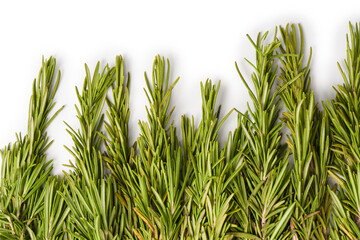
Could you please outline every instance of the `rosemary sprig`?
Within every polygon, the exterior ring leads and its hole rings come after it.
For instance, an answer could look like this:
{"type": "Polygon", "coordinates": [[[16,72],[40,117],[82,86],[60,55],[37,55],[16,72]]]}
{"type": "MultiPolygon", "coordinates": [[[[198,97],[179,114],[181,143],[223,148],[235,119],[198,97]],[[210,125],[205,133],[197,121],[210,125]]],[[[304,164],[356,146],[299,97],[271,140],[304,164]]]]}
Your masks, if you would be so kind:
{"type": "Polygon", "coordinates": [[[43,216],[49,217],[47,211],[50,208],[56,208],[60,210],[59,215],[66,216],[66,211],[59,205],[59,202],[50,202],[47,200],[49,188],[47,182],[49,176],[52,169],[52,163],[46,159],[46,151],[52,143],[47,135],[46,129],[51,122],[63,107],[61,108],[51,116],[50,113],[55,106],[54,97],[58,87],[60,79],[60,71],[57,75],[56,80],[54,74],[55,72],[56,60],[52,57],[47,60],[43,59],[41,68],[37,80],[34,79],[32,95],[30,100],[29,111],[28,130],[25,136],[17,135],[17,141],[11,146],[10,144],[1,151],[2,157],[1,182],[0,195],[0,235],[2,239],[39,239],[36,237],[46,236],[50,239],[61,236],[63,232],[62,224],[55,230],[44,231],[52,227],[47,222],[43,222],[43,216]]]}
{"type": "Polygon", "coordinates": [[[289,236],[288,223],[294,209],[295,203],[289,203],[289,188],[290,180],[288,166],[288,151],[284,151],[280,144],[281,136],[282,123],[278,121],[279,111],[279,103],[278,92],[274,93],[271,91],[275,83],[277,66],[274,65],[275,54],[275,50],[280,46],[280,42],[276,38],[276,32],[273,40],[267,46],[265,42],[268,32],[263,35],[258,35],[256,42],[249,38],[256,51],[256,63],[251,65],[254,67],[255,71],[251,76],[252,81],[255,88],[255,92],[252,91],[236,65],[239,75],[247,88],[253,103],[254,111],[249,105],[248,110],[251,118],[244,114],[241,123],[242,130],[246,136],[248,141],[248,151],[244,156],[246,160],[246,167],[243,172],[248,191],[246,201],[244,198],[240,203],[249,208],[250,218],[250,224],[245,222],[244,232],[240,232],[237,236],[250,239],[278,239],[289,236]]]}
{"type": "Polygon", "coordinates": [[[74,141],[74,146],[71,150],[67,148],[75,158],[75,164],[70,161],[70,166],[74,169],[69,173],[64,172],[68,187],[64,188],[64,192],[59,192],[65,200],[71,211],[67,220],[67,231],[69,239],[94,239],[98,240],[115,239],[121,239],[123,231],[122,216],[119,199],[116,196],[117,190],[117,186],[111,175],[105,177],[103,166],[102,154],[100,152],[101,137],[99,133],[103,124],[104,114],[102,113],[108,89],[113,83],[115,79],[113,75],[118,75],[118,68],[111,68],[107,66],[100,72],[100,64],[98,63],[92,77],[86,64],[86,75],[81,95],[76,87],[76,91],[79,101],[80,108],[75,105],[77,111],[80,124],[80,128],[77,132],[67,124],[69,133],[74,141]]]}
{"type": "Polygon", "coordinates": [[[73,168],[77,176],[82,176],[88,185],[92,181],[104,178],[103,177],[103,164],[99,159],[98,151],[100,150],[101,138],[98,134],[103,124],[104,115],[102,113],[103,107],[105,103],[107,91],[114,81],[115,68],[109,68],[107,65],[100,73],[100,64],[98,61],[92,78],[88,66],[85,64],[86,75],[83,86],[82,93],[81,95],[77,87],[75,89],[79,101],[80,109],[76,104],[75,106],[80,124],[80,129],[76,131],[66,123],[68,132],[72,137],[75,146],[70,149],[65,146],[65,148],[75,157],[75,163],[70,162],[69,167],[73,168]]]}
{"type": "Polygon", "coordinates": [[[128,124],[130,115],[129,104],[129,91],[130,77],[129,73],[126,81],[124,74],[124,63],[122,57],[118,56],[116,59],[116,66],[115,81],[112,86],[112,98],[107,98],[106,102],[110,109],[106,113],[109,122],[105,122],[105,129],[109,136],[109,137],[102,136],[105,141],[107,152],[107,157],[104,158],[111,172],[120,186],[125,187],[125,179],[123,166],[129,163],[130,154],[132,150],[129,145],[128,128],[128,124]]]}
{"type": "Polygon", "coordinates": [[[202,118],[198,127],[194,128],[194,121],[182,116],[183,142],[185,156],[189,162],[186,166],[191,173],[186,191],[186,197],[187,199],[185,208],[186,220],[186,235],[182,238],[201,239],[228,239],[233,236],[228,234],[231,225],[229,220],[231,216],[233,193],[227,190],[234,177],[238,175],[244,164],[239,157],[239,155],[226,159],[226,150],[221,150],[218,138],[218,131],[224,121],[230,113],[220,122],[218,122],[220,110],[220,106],[216,111],[216,100],[220,85],[213,85],[211,80],[207,80],[204,85],[201,83],[202,107],[202,118]],[[235,166],[234,168],[229,168],[235,166]]]}
{"type": "Polygon", "coordinates": [[[327,226],[328,228],[331,205],[330,197],[327,191],[328,186],[327,181],[328,176],[327,169],[332,156],[329,150],[329,129],[326,115],[322,115],[315,103],[314,93],[310,88],[310,73],[311,47],[309,58],[305,65],[304,52],[303,30],[299,24],[298,28],[300,35],[300,39],[298,39],[297,33],[295,25],[287,25],[286,28],[280,27],[283,42],[280,47],[280,51],[283,56],[280,60],[282,64],[280,80],[282,81],[280,87],[296,78],[294,82],[281,92],[281,98],[288,112],[283,113],[284,120],[291,133],[288,137],[287,142],[293,156],[294,168],[292,172],[292,186],[295,191],[291,201],[297,203],[291,221],[291,230],[293,235],[293,239],[327,239],[327,226]]]}
{"type": "Polygon", "coordinates": [[[181,223],[183,222],[182,205],[185,185],[183,177],[181,173],[182,157],[181,150],[173,124],[169,123],[174,107],[169,111],[170,100],[172,91],[179,78],[170,85],[170,68],[169,61],[156,55],[153,66],[151,84],[145,73],[145,79],[147,86],[145,92],[150,104],[150,108],[146,108],[147,114],[148,122],[139,122],[141,134],[137,141],[139,155],[134,156],[131,160],[133,166],[128,166],[126,180],[134,202],[134,206],[133,210],[140,220],[138,224],[133,226],[133,231],[139,239],[179,239],[181,223]]]}
{"type": "Polygon", "coordinates": [[[106,102],[110,109],[106,113],[109,122],[105,122],[105,127],[108,137],[101,135],[104,140],[107,151],[105,156],[103,158],[111,172],[112,175],[116,181],[118,191],[116,194],[121,203],[122,222],[124,229],[123,238],[132,239],[137,239],[136,235],[133,232],[133,228],[138,225],[139,220],[135,212],[133,211],[134,205],[132,194],[132,189],[129,187],[127,182],[130,177],[133,165],[132,160],[134,157],[136,146],[136,141],[133,147],[129,147],[128,127],[128,123],[130,115],[129,104],[129,94],[130,74],[125,80],[124,71],[124,62],[122,57],[118,56],[116,59],[116,65],[115,80],[112,86],[112,98],[107,98],[106,102]]]}
{"type": "Polygon", "coordinates": [[[333,143],[331,148],[335,155],[334,161],[329,170],[329,174],[339,185],[337,193],[329,189],[333,202],[334,215],[332,213],[332,227],[330,230],[330,235],[332,239],[356,239],[360,238],[360,203],[359,199],[360,187],[360,151],[359,153],[360,139],[359,123],[360,115],[359,103],[360,89],[360,34],[358,22],[354,26],[349,22],[350,33],[347,37],[347,56],[344,62],[346,67],[344,71],[338,62],[338,66],[343,78],[344,83],[335,88],[336,94],[336,98],[323,104],[329,116],[331,124],[331,131],[333,135],[333,143]]]}

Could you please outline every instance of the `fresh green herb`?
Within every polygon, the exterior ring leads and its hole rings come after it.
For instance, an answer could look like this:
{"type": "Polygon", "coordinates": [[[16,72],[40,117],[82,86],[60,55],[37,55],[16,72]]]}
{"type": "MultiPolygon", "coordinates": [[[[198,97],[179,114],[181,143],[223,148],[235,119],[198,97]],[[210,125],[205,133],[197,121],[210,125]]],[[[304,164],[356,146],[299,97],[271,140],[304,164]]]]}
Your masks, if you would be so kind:
{"type": "Polygon", "coordinates": [[[280,27],[283,43],[280,47],[280,51],[283,56],[280,59],[282,65],[280,78],[282,82],[279,87],[282,87],[295,79],[295,81],[281,92],[281,98],[287,111],[283,114],[284,120],[291,132],[287,141],[289,147],[292,153],[294,166],[292,173],[292,187],[294,190],[291,201],[297,203],[291,221],[291,231],[294,239],[327,239],[327,226],[328,228],[331,205],[330,197],[327,190],[328,185],[327,180],[328,176],[327,169],[332,156],[329,150],[329,129],[326,115],[322,115],[315,103],[314,93],[310,88],[310,72],[311,48],[309,58],[305,66],[303,34],[301,26],[297,26],[300,34],[300,40],[297,36],[297,30],[295,25],[287,26],[284,28],[280,27]]]}
{"type": "Polygon", "coordinates": [[[146,93],[148,100],[147,121],[139,121],[140,135],[132,146],[129,142],[129,96],[130,76],[125,77],[123,58],[118,56],[114,67],[105,66],[101,71],[99,62],[92,75],[85,64],[86,75],[81,93],[76,87],[79,104],[75,106],[80,126],[78,130],[66,124],[75,146],[67,149],[75,159],[66,166],[72,167],[70,172],[64,172],[64,176],[51,176],[52,162],[47,160],[46,151],[51,144],[46,129],[62,108],[52,114],[55,104],[54,99],[60,80],[60,73],[55,78],[55,58],[43,60],[38,78],[34,82],[30,102],[27,135],[18,134],[16,142],[3,148],[0,187],[0,239],[40,239],[55,240],[92,239],[96,240],[119,239],[257,239],[265,240],[288,239],[360,239],[360,132],[359,128],[360,64],[360,26],[350,24],[350,33],[347,38],[347,56],[344,70],[338,65],[345,83],[335,89],[337,98],[323,103],[325,111],[318,109],[313,92],[310,87],[310,71],[311,49],[309,59],[305,60],[302,27],[291,25],[280,27],[281,41],[276,30],[272,40],[267,38],[268,32],[258,35],[256,41],[248,38],[255,49],[256,57],[255,63],[246,60],[254,69],[251,79],[253,89],[235,65],[252,101],[245,113],[237,112],[237,127],[229,133],[223,147],[218,138],[221,127],[233,110],[222,119],[216,101],[221,86],[209,80],[201,84],[202,116],[198,126],[193,118],[181,117],[182,143],[178,138],[172,121],[174,108],[170,106],[172,91],[179,79],[170,81],[170,62],[159,56],[155,58],[150,80],[145,73],[146,93]],[[281,144],[284,125],[290,130],[286,144],[281,144]],[[331,189],[328,180],[331,176],[338,184],[331,189]],[[281,102],[287,108],[281,119],[281,102]],[[108,105],[105,122],[104,109],[108,105]],[[104,126],[106,133],[101,132],[104,126]]]}
{"type": "MultiPolygon", "coordinates": [[[[236,64],[237,70],[249,93],[253,103],[253,110],[249,105],[248,110],[249,114],[243,115],[241,123],[242,130],[246,136],[248,143],[248,149],[242,153],[246,160],[246,166],[242,173],[246,177],[241,182],[246,184],[248,193],[241,196],[237,202],[240,209],[248,208],[249,220],[245,216],[241,216],[242,222],[239,222],[240,230],[244,230],[236,236],[251,239],[279,239],[288,237],[290,235],[288,223],[294,209],[295,203],[289,202],[289,187],[290,181],[288,165],[288,159],[289,151],[284,151],[280,143],[281,135],[282,123],[278,121],[279,111],[279,91],[275,93],[272,92],[277,77],[276,72],[277,67],[273,61],[278,57],[274,51],[280,46],[280,42],[276,38],[276,32],[273,40],[267,46],[265,42],[268,32],[263,35],[258,35],[256,42],[249,38],[256,51],[256,64],[249,63],[254,67],[255,72],[250,77],[255,88],[255,92],[253,92],[240,72],[236,64]]],[[[242,213],[247,210],[242,210],[242,213]]]]}
{"type": "Polygon", "coordinates": [[[170,67],[169,62],[157,55],[154,61],[152,75],[152,83],[145,73],[145,79],[147,87],[145,91],[147,97],[149,101],[150,107],[145,109],[147,112],[148,122],[139,122],[141,133],[137,141],[139,155],[131,155],[130,160],[125,169],[126,173],[124,179],[127,185],[123,196],[125,199],[132,198],[131,209],[137,216],[138,222],[133,221],[132,232],[140,239],[176,239],[179,237],[181,225],[184,217],[182,213],[183,211],[184,179],[181,173],[181,169],[183,158],[181,149],[172,123],[169,123],[174,107],[169,111],[170,101],[172,90],[179,79],[176,79],[171,85],[170,80],[170,67]]]}
{"type": "Polygon", "coordinates": [[[324,103],[324,107],[329,115],[333,137],[332,151],[335,155],[334,161],[329,170],[329,174],[339,185],[337,193],[329,188],[333,203],[334,214],[332,214],[332,228],[330,228],[330,235],[332,239],[356,239],[360,238],[360,202],[359,198],[360,188],[360,151],[359,153],[360,139],[359,123],[360,115],[359,103],[360,89],[360,63],[359,59],[360,55],[360,33],[358,24],[354,26],[349,23],[350,33],[347,37],[347,57],[345,61],[346,70],[344,71],[338,62],[338,66],[344,80],[344,84],[335,88],[336,94],[336,99],[324,103]]]}
{"type": "Polygon", "coordinates": [[[130,115],[129,104],[129,93],[130,75],[126,81],[124,74],[124,62],[122,57],[118,56],[116,59],[116,65],[115,80],[112,86],[112,96],[106,100],[109,107],[109,109],[106,114],[109,122],[105,122],[105,127],[108,137],[101,135],[104,140],[107,151],[105,156],[103,158],[112,175],[116,181],[117,186],[117,190],[116,194],[121,203],[121,226],[123,233],[121,236],[128,239],[137,239],[136,235],[133,232],[133,227],[136,226],[139,220],[133,210],[134,206],[132,191],[127,182],[131,174],[133,164],[130,160],[134,158],[135,145],[132,149],[129,145],[128,128],[128,123],[130,115]]]}
{"type": "Polygon", "coordinates": [[[50,113],[55,106],[54,97],[58,87],[60,79],[60,71],[57,75],[56,80],[54,75],[56,63],[54,57],[47,60],[43,59],[38,78],[34,80],[32,94],[30,101],[29,111],[28,128],[27,133],[23,138],[20,134],[16,135],[17,140],[13,145],[9,144],[5,149],[1,151],[2,157],[0,198],[0,235],[1,239],[36,239],[41,238],[54,239],[63,235],[63,219],[67,214],[67,210],[62,206],[62,202],[56,192],[49,192],[51,188],[55,188],[54,183],[55,179],[49,180],[50,173],[52,169],[52,163],[46,159],[46,151],[52,143],[47,135],[46,129],[53,119],[61,110],[61,108],[51,116],[50,113]],[[57,209],[58,215],[54,216],[52,209],[57,209]],[[47,220],[51,220],[56,224],[61,224],[54,226],[47,220]],[[48,201],[51,197],[55,198],[55,201],[48,201]]]}
{"type": "Polygon", "coordinates": [[[221,151],[220,144],[218,140],[218,132],[220,128],[227,116],[219,123],[220,106],[216,111],[216,100],[220,85],[213,85],[211,81],[207,80],[204,85],[201,83],[202,107],[202,118],[198,127],[195,130],[194,121],[182,116],[183,142],[185,156],[189,162],[186,166],[191,172],[186,190],[186,204],[185,208],[186,220],[186,237],[193,239],[228,239],[232,235],[228,235],[231,225],[229,220],[232,214],[232,201],[234,194],[229,192],[228,189],[233,178],[238,175],[244,164],[238,155],[234,157],[226,159],[226,151],[221,151]],[[234,168],[230,167],[237,166],[234,168]]]}
{"type": "Polygon", "coordinates": [[[117,189],[117,185],[111,175],[105,177],[102,156],[100,150],[101,138],[99,133],[103,124],[104,115],[102,113],[105,102],[108,89],[113,83],[115,79],[114,75],[119,75],[119,68],[110,68],[107,66],[100,72],[100,65],[98,62],[92,78],[87,65],[85,65],[86,75],[81,95],[76,87],[76,93],[79,100],[80,108],[75,105],[77,111],[80,124],[80,128],[77,132],[67,124],[69,133],[74,141],[74,146],[71,150],[67,148],[75,158],[75,163],[70,162],[70,166],[74,169],[69,173],[64,172],[68,187],[64,188],[64,192],[59,192],[69,207],[70,211],[66,226],[66,231],[69,239],[92,239],[96,240],[117,239],[122,239],[123,226],[121,218],[122,216],[119,199],[116,197],[117,189]]]}

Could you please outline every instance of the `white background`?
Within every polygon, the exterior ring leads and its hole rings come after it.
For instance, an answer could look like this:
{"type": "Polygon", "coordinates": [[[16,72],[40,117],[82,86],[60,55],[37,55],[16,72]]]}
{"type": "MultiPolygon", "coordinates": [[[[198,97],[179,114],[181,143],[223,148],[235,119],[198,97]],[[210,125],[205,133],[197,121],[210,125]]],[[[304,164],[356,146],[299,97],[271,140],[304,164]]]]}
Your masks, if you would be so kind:
{"type": "MultiPolygon", "coordinates": [[[[248,79],[252,69],[245,63],[244,58],[254,59],[254,51],[246,37],[246,33],[255,38],[258,32],[274,31],[275,26],[291,23],[301,23],[305,33],[306,47],[313,46],[312,77],[312,86],[319,102],[334,96],[332,85],[341,84],[342,80],[335,63],[345,57],[346,40],[345,35],[348,31],[348,22],[360,21],[360,1],[289,1],[285,0],[259,1],[182,1],[22,1],[4,1],[0,3],[0,148],[15,140],[15,132],[26,132],[28,105],[33,79],[37,76],[42,57],[54,56],[57,60],[57,65],[63,74],[56,98],[57,106],[67,105],[50,127],[49,134],[55,141],[48,152],[49,158],[54,159],[54,173],[58,174],[65,169],[62,165],[72,158],[62,145],[72,146],[71,139],[65,130],[64,121],[77,128],[74,105],[77,101],[75,95],[74,86],[82,86],[85,61],[92,70],[98,60],[103,66],[107,63],[114,64],[115,56],[121,53],[125,60],[126,70],[131,73],[131,113],[130,124],[131,142],[136,139],[138,132],[137,124],[139,119],[145,120],[145,116],[144,71],[150,73],[154,56],[160,54],[170,59],[173,79],[180,75],[181,79],[173,92],[172,103],[177,105],[173,117],[180,135],[180,118],[181,114],[194,115],[199,120],[201,109],[200,82],[210,78],[216,82],[221,80],[221,87],[218,102],[222,104],[222,116],[233,107],[245,112],[249,97],[235,70],[234,62],[237,61],[243,73],[248,79]]],[[[235,128],[235,114],[223,128],[224,133],[235,128]]],[[[224,134],[220,137],[226,139],[224,134]]]]}

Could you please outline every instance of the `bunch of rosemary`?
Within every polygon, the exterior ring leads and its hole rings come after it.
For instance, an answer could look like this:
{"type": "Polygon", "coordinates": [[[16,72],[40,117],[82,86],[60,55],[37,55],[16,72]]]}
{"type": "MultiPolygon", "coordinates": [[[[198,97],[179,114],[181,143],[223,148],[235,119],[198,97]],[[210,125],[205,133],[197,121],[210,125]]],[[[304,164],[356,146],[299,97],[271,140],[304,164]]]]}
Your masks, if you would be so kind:
{"type": "Polygon", "coordinates": [[[159,56],[155,57],[150,79],[145,72],[146,94],[148,100],[147,121],[139,121],[140,135],[133,145],[129,143],[128,127],[130,114],[129,103],[130,75],[125,76],[124,62],[121,56],[116,57],[115,66],[101,69],[99,62],[92,75],[85,64],[86,73],[82,91],[75,89],[80,104],[75,105],[80,126],[78,130],[66,124],[74,143],[73,147],[67,148],[75,159],[69,163],[70,172],[65,172],[63,177],[51,176],[52,164],[46,157],[46,151],[51,143],[45,130],[62,108],[52,114],[55,94],[59,85],[60,73],[55,78],[55,58],[43,60],[38,78],[34,82],[30,104],[27,134],[23,137],[19,134],[15,143],[3,148],[0,188],[0,239],[168,239],[360,239],[360,178],[359,125],[360,113],[358,105],[360,93],[360,31],[358,25],[351,25],[347,44],[346,71],[339,67],[345,83],[336,89],[336,98],[325,102],[323,113],[317,106],[314,94],[310,87],[310,71],[311,47],[309,58],[305,60],[302,28],[291,24],[280,28],[280,38],[275,30],[274,39],[268,39],[269,33],[259,34],[255,42],[248,37],[255,50],[256,58],[255,63],[245,60],[255,69],[251,75],[252,89],[236,64],[236,68],[252,100],[245,113],[237,112],[237,125],[223,145],[218,138],[221,127],[234,109],[222,119],[216,101],[220,86],[209,80],[201,84],[202,116],[197,126],[193,117],[181,116],[181,141],[172,122],[174,107],[170,106],[172,92],[179,79],[170,80],[170,62],[159,56]],[[285,126],[290,130],[285,145],[281,141],[285,126]],[[328,180],[330,176],[339,184],[331,189],[328,180]],[[286,110],[281,116],[282,103],[286,110]]]}

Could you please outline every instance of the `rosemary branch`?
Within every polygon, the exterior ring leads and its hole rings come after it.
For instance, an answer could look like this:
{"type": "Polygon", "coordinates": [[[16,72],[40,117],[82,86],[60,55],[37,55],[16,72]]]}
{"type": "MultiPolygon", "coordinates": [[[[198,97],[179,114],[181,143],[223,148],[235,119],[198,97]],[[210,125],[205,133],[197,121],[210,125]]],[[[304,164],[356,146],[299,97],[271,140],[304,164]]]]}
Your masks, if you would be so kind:
{"type": "Polygon", "coordinates": [[[252,239],[278,239],[289,235],[288,228],[288,222],[296,204],[289,201],[289,188],[290,180],[288,166],[288,151],[284,151],[280,144],[281,136],[282,123],[278,121],[279,111],[279,101],[278,92],[274,93],[271,91],[275,83],[277,66],[275,66],[274,61],[276,57],[275,50],[280,46],[280,42],[276,38],[276,32],[273,40],[267,46],[265,42],[268,32],[263,35],[258,35],[256,42],[249,38],[256,51],[256,63],[252,65],[255,71],[250,77],[255,88],[255,92],[252,91],[236,65],[238,72],[252,99],[254,110],[248,107],[249,117],[246,113],[241,119],[241,127],[248,141],[248,150],[242,154],[246,160],[246,166],[243,172],[245,179],[241,182],[245,182],[248,191],[246,195],[247,199],[241,199],[244,206],[249,207],[250,219],[243,220],[246,224],[243,232],[238,233],[237,236],[252,239]]]}
{"type": "Polygon", "coordinates": [[[347,37],[347,57],[344,61],[346,67],[344,71],[338,62],[338,66],[343,78],[344,83],[335,88],[336,94],[335,99],[325,102],[324,106],[329,116],[331,124],[331,131],[333,135],[333,141],[331,150],[334,152],[335,157],[328,174],[339,184],[337,193],[329,188],[333,203],[334,214],[332,214],[332,228],[330,228],[330,235],[332,239],[356,239],[360,238],[360,202],[359,198],[360,190],[360,155],[359,151],[360,141],[359,121],[360,117],[359,101],[360,91],[360,63],[359,59],[360,53],[360,34],[358,22],[354,26],[349,22],[350,33],[347,37]]]}
{"type": "MultiPolygon", "coordinates": [[[[48,202],[49,192],[48,186],[50,173],[52,169],[52,161],[47,161],[46,151],[52,143],[47,135],[46,129],[51,122],[62,109],[62,107],[51,116],[51,112],[55,105],[54,99],[60,80],[60,71],[57,75],[56,80],[54,75],[56,65],[56,61],[53,57],[47,60],[43,59],[42,64],[37,80],[35,79],[33,84],[32,95],[30,99],[28,126],[27,134],[22,138],[21,134],[16,135],[17,141],[11,146],[10,144],[1,151],[2,157],[0,200],[0,237],[3,239],[36,239],[44,237],[53,238],[63,236],[62,220],[61,216],[66,216],[67,212],[64,207],[60,206],[58,201],[52,202],[48,202]],[[58,209],[58,217],[52,219],[55,224],[59,222],[60,226],[51,226],[49,222],[44,219],[54,215],[48,212],[52,209],[58,209]]],[[[58,198],[57,193],[52,194],[53,197],[58,198]]]]}

